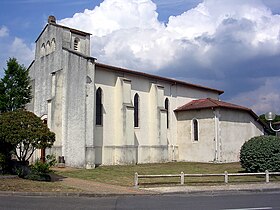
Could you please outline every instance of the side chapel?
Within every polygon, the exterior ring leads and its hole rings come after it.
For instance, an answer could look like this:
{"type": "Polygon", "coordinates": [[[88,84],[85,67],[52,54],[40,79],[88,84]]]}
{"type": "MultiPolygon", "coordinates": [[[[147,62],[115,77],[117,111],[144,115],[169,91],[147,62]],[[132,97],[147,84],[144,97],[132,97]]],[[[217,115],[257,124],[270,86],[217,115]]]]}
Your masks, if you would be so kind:
{"type": "MultiPolygon", "coordinates": [[[[66,166],[91,168],[102,165],[150,163],[173,161],[222,162],[228,162],[239,161],[239,152],[242,145],[245,141],[254,136],[263,135],[263,126],[254,112],[248,108],[220,101],[219,97],[224,91],[172,79],[126,69],[99,63],[90,54],[90,34],[82,31],[57,24],[54,16],[50,16],[47,24],[36,41],[35,59],[28,68],[31,77],[33,98],[27,108],[47,122],[48,126],[56,135],[56,140],[52,149],[47,149],[46,153],[64,157],[66,166]]],[[[40,157],[40,150],[32,157],[35,159],[40,157]]]]}

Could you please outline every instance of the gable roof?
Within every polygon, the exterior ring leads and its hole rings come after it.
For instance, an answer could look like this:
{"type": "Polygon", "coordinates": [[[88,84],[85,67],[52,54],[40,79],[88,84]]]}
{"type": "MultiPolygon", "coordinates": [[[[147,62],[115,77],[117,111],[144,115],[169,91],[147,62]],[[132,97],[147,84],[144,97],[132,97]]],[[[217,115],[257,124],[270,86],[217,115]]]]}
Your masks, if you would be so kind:
{"type": "Polygon", "coordinates": [[[264,124],[254,112],[250,109],[246,107],[218,100],[210,98],[204,98],[206,99],[202,99],[194,100],[180,107],[173,111],[177,112],[184,111],[198,110],[203,109],[207,109],[222,108],[234,110],[239,110],[247,112],[252,116],[253,116],[253,118],[264,126],[266,126],[264,124]]]}
{"type": "Polygon", "coordinates": [[[220,95],[223,93],[224,93],[224,91],[216,89],[198,85],[182,81],[164,77],[159,76],[141,72],[130,70],[118,67],[112,66],[105,64],[100,63],[96,63],[94,64],[98,67],[112,70],[125,73],[134,75],[139,76],[146,77],[150,78],[167,82],[184,86],[188,86],[188,87],[196,89],[200,89],[217,93],[220,95]]]}
{"type": "Polygon", "coordinates": [[[51,25],[61,28],[68,30],[73,33],[78,34],[82,36],[85,36],[90,35],[92,34],[83,31],[72,28],[58,24],[54,23],[48,23],[44,28],[40,34],[39,35],[35,42],[36,43],[39,39],[48,26],[51,25]]]}

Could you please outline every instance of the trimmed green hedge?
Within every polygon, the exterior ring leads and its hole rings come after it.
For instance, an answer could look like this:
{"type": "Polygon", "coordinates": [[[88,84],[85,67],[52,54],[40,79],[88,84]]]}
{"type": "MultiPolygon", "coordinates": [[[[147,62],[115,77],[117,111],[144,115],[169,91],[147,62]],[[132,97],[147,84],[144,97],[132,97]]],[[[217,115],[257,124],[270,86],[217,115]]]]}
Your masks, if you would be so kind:
{"type": "Polygon", "coordinates": [[[248,172],[263,172],[266,170],[273,172],[271,171],[280,171],[280,139],[279,137],[271,136],[257,136],[259,137],[254,137],[252,138],[248,141],[244,143],[240,151],[240,161],[242,168],[243,168],[248,172]]]}

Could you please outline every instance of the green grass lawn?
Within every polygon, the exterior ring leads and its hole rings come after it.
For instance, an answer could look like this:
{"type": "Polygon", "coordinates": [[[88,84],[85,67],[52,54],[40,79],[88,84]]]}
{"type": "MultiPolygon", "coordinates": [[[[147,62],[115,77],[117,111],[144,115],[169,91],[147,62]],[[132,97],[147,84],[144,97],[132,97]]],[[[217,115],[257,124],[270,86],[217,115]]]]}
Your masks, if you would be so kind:
{"type": "MultiPolygon", "coordinates": [[[[132,165],[120,166],[101,166],[94,169],[86,170],[88,169],[57,170],[56,173],[60,175],[70,177],[91,180],[104,183],[113,184],[124,186],[133,186],[134,182],[134,176],[135,172],[142,175],[151,174],[178,174],[182,172],[187,174],[204,173],[224,173],[226,170],[230,173],[237,173],[243,171],[239,163],[227,163],[223,164],[205,163],[177,162],[171,163],[147,164],[132,165]]],[[[185,177],[185,185],[206,185],[223,184],[225,178],[221,177],[185,177]]],[[[171,184],[180,184],[180,178],[154,178],[152,179],[140,179],[139,182],[141,186],[145,186],[171,184]]],[[[229,177],[229,183],[252,182],[264,182],[266,177],[262,176],[258,177],[254,176],[244,176],[240,177],[229,177]]],[[[280,181],[280,176],[272,178],[271,177],[271,181],[280,181]]]]}
{"type": "Polygon", "coordinates": [[[63,185],[58,182],[41,182],[18,178],[8,179],[1,179],[0,177],[0,191],[7,191],[26,192],[57,192],[55,193],[62,192],[80,192],[81,190],[63,185]]]}

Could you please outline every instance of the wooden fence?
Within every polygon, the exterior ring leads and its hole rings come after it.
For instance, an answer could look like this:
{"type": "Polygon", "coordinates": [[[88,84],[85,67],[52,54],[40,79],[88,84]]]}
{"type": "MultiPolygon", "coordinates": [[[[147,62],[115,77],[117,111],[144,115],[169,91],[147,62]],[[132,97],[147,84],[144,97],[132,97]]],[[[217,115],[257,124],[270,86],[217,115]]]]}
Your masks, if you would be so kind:
{"type": "Polygon", "coordinates": [[[268,183],[269,183],[270,175],[280,175],[280,172],[270,172],[266,170],[265,172],[255,173],[228,173],[226,170],[224,173],[214,174],[186,174],[183,172],[182,172],[179,174],[172,174],[154,175],[139,175],[136,171],[134,178],[134,186],[137,187],[138,187],[139,183],[139,179],[152,178],[167,178],[176,177],[180,178],[180,184],[183,185],[184,185],[185,181],[185,177],[204,177],[223,176],[224,178],[224,182],[227,184],[229,181],[229,176],[252,176],[265,175],[265,182],[268,183]]]}

